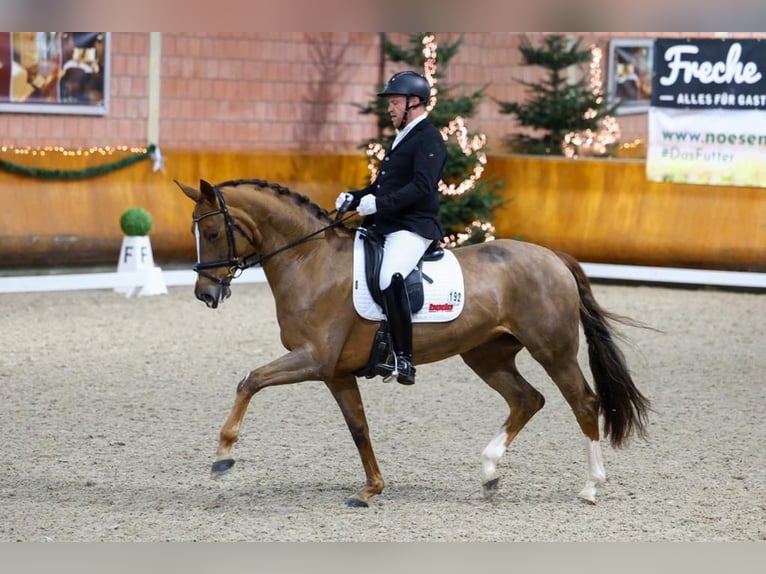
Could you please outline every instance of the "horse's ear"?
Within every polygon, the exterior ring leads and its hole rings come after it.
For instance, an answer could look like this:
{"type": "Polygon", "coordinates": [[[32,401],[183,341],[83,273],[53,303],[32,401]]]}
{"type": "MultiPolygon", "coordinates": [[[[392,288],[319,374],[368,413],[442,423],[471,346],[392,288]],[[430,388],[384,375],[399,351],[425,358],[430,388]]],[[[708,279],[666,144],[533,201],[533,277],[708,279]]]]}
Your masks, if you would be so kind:
{"type": "Polygon", "coordinates": [[[214,190],[212,185],[208,182],[206,180],[200,179],[200,190],[202,197],[211,203],[216,204],[216,198],[214,190]]]}
{"type": "Polygon", "coordinates": [[[191,199],[196,202],[200,199],[200,191],[190,186],[186,185],[182,183],[177,180],[173,180],[179,188],[183,191],[185,195],[191,199]]]}

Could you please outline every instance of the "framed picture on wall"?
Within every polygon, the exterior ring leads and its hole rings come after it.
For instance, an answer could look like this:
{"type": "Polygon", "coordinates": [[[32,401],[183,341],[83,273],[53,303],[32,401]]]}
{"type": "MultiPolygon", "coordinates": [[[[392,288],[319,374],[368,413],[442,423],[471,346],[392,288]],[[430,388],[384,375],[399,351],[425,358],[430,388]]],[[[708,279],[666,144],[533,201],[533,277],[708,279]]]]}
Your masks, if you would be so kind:
{"type": "Polygon", "coordinates": [[[0,32],[0,112],[39,113],[93,115],[104,115],[108,112],[109,92],[109,32],[0,32]]]}
{"type": "Polygon", "coordinates": [[[647,112],[650,106],[652,87],[653,50],[654,39],[612,39],[610,43],[608,65],[608,94],[610,103],[618,103],[617,114],[626,114],[647,112]]]}

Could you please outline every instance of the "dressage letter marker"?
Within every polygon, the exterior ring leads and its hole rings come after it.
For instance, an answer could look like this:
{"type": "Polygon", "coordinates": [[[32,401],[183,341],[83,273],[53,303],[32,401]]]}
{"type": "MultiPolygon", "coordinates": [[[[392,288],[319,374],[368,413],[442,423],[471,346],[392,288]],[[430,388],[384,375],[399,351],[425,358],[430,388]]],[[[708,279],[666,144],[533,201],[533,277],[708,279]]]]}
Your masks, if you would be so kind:
{"type": "Polygon", "coordinates": [[[167,290],[161,268],[154,265],[152,250],[149,236],[124,236],[118,262],[117,273],[133,273],[138,272],[137,277],[142,278],[136,285],[119,286],[115,287],[115,292],[122,293],[128,297],[152,295],[167,294],[167,290]]]}

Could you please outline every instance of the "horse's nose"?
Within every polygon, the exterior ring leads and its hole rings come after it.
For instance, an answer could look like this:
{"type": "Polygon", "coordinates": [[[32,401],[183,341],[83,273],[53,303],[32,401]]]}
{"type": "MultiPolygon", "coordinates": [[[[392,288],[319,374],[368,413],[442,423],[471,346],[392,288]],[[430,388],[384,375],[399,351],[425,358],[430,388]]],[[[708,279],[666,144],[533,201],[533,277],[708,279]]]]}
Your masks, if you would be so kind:
{"type": "Polygon", "coordinates": [[[219,297],[218,293],[213,293],[208,289],[202,289],[195,292],[197,299],[198,299],[206,304],[208,308],[214,309],[218,307],[219,297]]]}
{"type": "Polygon", "coordinates": [[[208,293],[205,293],[198,295],[198,299],[204,302],[208,307],[213,309],[217,308],[218,302],[217,298],[208,293]]]}

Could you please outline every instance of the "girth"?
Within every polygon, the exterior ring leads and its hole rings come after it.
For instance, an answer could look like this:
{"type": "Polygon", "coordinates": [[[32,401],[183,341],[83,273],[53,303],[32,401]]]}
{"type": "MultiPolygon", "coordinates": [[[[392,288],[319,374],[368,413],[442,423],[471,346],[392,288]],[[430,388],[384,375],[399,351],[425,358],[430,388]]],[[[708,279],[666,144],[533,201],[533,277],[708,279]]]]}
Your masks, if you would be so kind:
{"type": "MultiPolygon", "coordinates": [[[[363,240],[365,255],[365,276],[372,300],[383,308],[383,299],[379,285],[380,273],[382,262],[385,238],[379,233],[369,228],[359,228],[358,230],[363,240]]],[[[423,261],[436,261],[444,257],[444,250],[437,242],[433,242],[418,263],[415,269],[409,273],[405,279],[405,286],[409,299],[411,310],[413,314],[420,310],[424,303],[423,280],[434,282],[422,272],[423,261]]]]}

